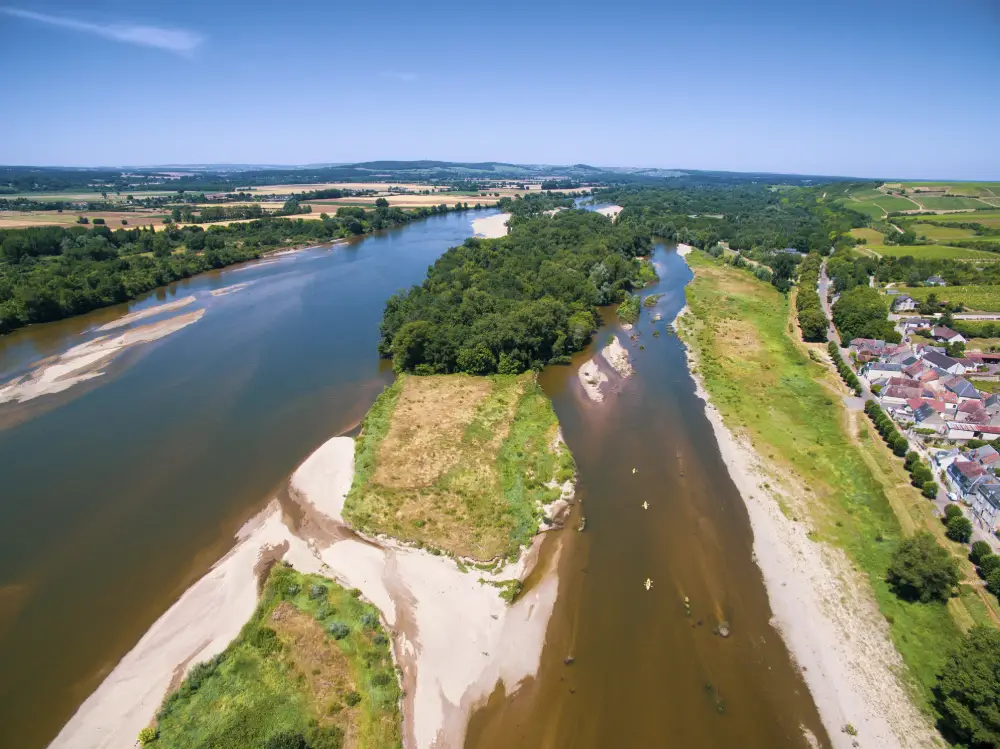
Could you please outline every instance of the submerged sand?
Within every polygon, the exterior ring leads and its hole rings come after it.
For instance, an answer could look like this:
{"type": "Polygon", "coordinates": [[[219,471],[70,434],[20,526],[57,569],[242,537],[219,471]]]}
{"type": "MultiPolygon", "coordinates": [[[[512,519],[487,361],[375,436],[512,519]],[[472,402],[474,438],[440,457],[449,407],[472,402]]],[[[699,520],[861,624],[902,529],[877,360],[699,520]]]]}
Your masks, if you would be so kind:
{"type": "Polygon", "coordinates": [[[194,302],[196,298],[192,295],[181,299],[131,312],[117,319],[96,329],[101,332],[112,330],[160,314],[173,311],[184,307],[194,302]]]}
{"type": "Polygon", "coordinates": [[[156,322],[127,330],[117,336],[103,335],[69,349],[65,352],[42,363],[26,375],[16,378],[0,388],[0,404],[11,402],[23,402],[42,396],[61,392],[79,383],[104,375],[104,367],[126,350],[138,345],[154,341],[176,332],[198,321],[204,314],[204,308],[156,322]]]}
{"type": "MultiPolygon", "coordinates": [[[[746,439],[738,439],[724,423],[697,374],[693,372],[698,397],[705,401],[705,410],[731,478],[745,501],[753,532],[754,559],[761,570],[773,615],[772,625],[780,632],[801,672],[835,749],[853,749],[856,745],[886,749],[930,748],[940,745],[935,732],[913,704],[897,675],[904,667],[868,585],[842,551],[810,540],[808,523],[793,521],[782,512],[777,495],[793,506],[796,499],[781,491],[783,474],[763,461],[746,439]],[[857,729],[857,739],[843,730],[848,723],[857,729]]],[[[689,361],[697,362],[689,347],[689,361]]]]}
{"type": "Polygon", "coordinates": [[[504,236],[510,232],[506,222],[512,217],[510,213],[501,213],[489,217],[477,219],[472,222],[474,236],[482,238],[496,238],[504,236]]]}
{"type": "Polygon", "coordinates": [[[578,376],[586,394],[590,399],[596,402],[603,402],[604,396],[601,390],[601,385],[607,381],[609,377],[600,369],[595,356],[584,364],[578,371],[578,376]]]}
{"type": "Polygon", "coordinates": [[[242,290],[249,286],[252,282],[246,282],[234,284],[221,288],[210,291],[211,296],[215,297],[228,295],[242,290]]]}
{"type": "Polygon", "coordinates": [[[258,574],[267,560],[282,558],[303,572],[317,572],[356,589],[381,610],[393,640],[393,651],[402,668],[405,694],[403,710],[405,743],[407,747],[462,746],[470,711],[485,702],[501,680],[508,694],[537,671],[548,621],[556,599],[559,583],[554,573],[559,551],[548,561],[547,574],[511,606],[504,604],[496,588],[481,581],[524,579],[537,561],[540,538],[514,563],[491,574],[472,568],[463,573],[453,559],[406,547],[387,539],[364,539],[343,526],[340,513],[353,477],[354,441],[337,436],[318,448],[289,479],[288,496],[299,505],[295,527],[275,500],[241,530],[237,545],[179,599],[155,624],[86,701],[51,744],[55,749],[84,747],[102,749],[133,747],[138,731],[152,720],[169,687],[194,665],[222,651],[249,618],[256,604],[258,574]]]}

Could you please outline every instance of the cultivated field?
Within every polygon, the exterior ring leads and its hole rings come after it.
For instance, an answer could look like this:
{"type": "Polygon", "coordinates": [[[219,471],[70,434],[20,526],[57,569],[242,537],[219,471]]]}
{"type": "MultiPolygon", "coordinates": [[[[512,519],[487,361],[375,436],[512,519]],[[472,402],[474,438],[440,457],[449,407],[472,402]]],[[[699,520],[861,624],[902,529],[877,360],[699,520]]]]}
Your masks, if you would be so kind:
{"type": "Polygon", "coordinates": [[[980,250],[954,247],[936,244],[928,245],[886,245],[868,245],[868,248],[880,255],[897,257],[908,256],[924,259],[980,260],[989,261],[1000,261],[1000,253],[994,253],[980,250]]]}
{"type": "Polygon", "coordinates": [[[103,218],[107,226],[112,229],[121,228],[126,225],[130,227],[155,225],[162,226],[163,220],[170,214],[162,212],[74,212],[66,211],[62,212],[50,211],[24,212],[0,211],[0,228],[23,228],[39,226],[76,226],[79,216],[86,216],[90,221],[89,226],[93,226],[93,218],[103,218]],[[123,224],[123,219],[128,224],[123,224]]]}
{"type": "Polygon", "coordinates": [[[987,204],[980,200],[974,198],[962,197],[940,196],[923,196],[921,195],[914,198],[926,209],[935,211],[940,210],[953,210],[974,209],[987,207],[987,204]]]}
{"type": "Polygon", "coordinates": [[[978,211],[952,214],[941,214],[932,219],[936,222],[953,223],[978,223],[987,226],[1000,227],[1000,211],[978,211]]]}
{"type": "Polygon", "coordinates": [[[351,524],[369,533],[383,533],[450,553],[485,561],[504,556],[515,558],[521,546],[531,540],[542,520],[540,506],[558,499],[560,492],[555,483],[573,478],[573,459],[558,439],[558,423],[550,402],[530,375],[478,377],[466,375],[402,376],[378,398],[365,418],[355,451],[356,475],[345,503],[344,516],[351,524]]]}
{"type": "Polygon", "coordinates": [[[918,237],[924,237],[929,240],[936,241],[954,239],[961,239],[975,236],[975,232],[970,229],[966,229],[958,227],[943,227],[930,224],[916,223],[910,226],[918,237]]]}
{"type": "Polygon", "coordinates": [[[857,239],[865,239],[868,245],[881,245],[884,241],[884,235],[880,232],[872,228],[856,228],[851,230],[850,234],[857,239]]]}
{"type": "Polygon", "coordinates": [[[966,286],[932,287],[907,288],[906,293],[915,299],[924,300],[931,294],[935,294],[940,302],[959,302],[970,310],[986,312],[1000,312],[1000,286],[976,285],[966,286]]]}
{"type": "Polygon", "coordinates": [[[935,193],[971,197],[1000,197],[1000,182],[899,182],[895,183],[886,183],[885,187],[893,189],[904,189],[912,193],[935,193]]]}

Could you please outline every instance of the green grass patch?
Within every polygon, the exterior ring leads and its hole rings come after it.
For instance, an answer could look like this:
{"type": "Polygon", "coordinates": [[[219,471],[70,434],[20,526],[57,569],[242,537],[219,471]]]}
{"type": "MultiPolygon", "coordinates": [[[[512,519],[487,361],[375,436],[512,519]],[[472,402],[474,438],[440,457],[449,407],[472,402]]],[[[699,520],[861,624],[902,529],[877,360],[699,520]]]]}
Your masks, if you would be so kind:
{"type": "Polygon", "coordinates": [[[906,293],[915,299],[924,300],[931,294],[935,294],[940,302],[957,302],[972,310],[987,312],[1000,312],[1000,286],[980,285],[933,287],[906,288],[906,293]]]}
{"type": "Polygon", "coordinates": [[[515,558],[536,533],[543,516],[542,507],[559,498],[559,484],[575,477],[575,464],[566,446],[557,440],[558,421],[547,397],[537,384],[533,372],[518,376],[502,375],[475,377],[468,375],[402,376],[381,394],[365,418],[355,449],[355,478],[344,507],[344,518],[366,533],[381,533],[462,557],[487,560],[499,557],[515,558]]]}
{"type": "Polygon", "coordinates": [[[957,227],[951,227],[937,226],[932,224],[916,223],[909,226],[916,233],[918,237],[924,237],[929,240],[938,241],[952,239],[962,239],[975,236],[975,231],[968,229],[957,227]]]}
{"type": "Polygon", "coordinates": [[[686,318],[684,337],[697,353],[699,374],[728,426],[747,433],[757,451],[808,492],[806,500],[818,539],[840,547],[868,578],[881,612],[889,623],[893,639],[914,678],[914,691],[920,704],[930,712],[931,688],[948,649],[960,634],[945,605],[907,603],[892,593],[884,579],[891,555],[904,534],[890,501],[858,446],[844,433],[842,405],[821,383],[827,375],[826,367],[814,361],[788,336],[788,301],[770,285],[758,282],[697,252],[689,256],[696,277],[686,290],[693,319],[686,318]],[[728,332],[735,329],[743,331],[738,345],[728,332]]]}
{"type": "Polygon", "coordinates": [[[884,234],[873,228],[862,227],[864,228],[855,228],[850,231],[850,234],[857,239],[865,239],[868,245],[881,245],[884,241],[884,234]]]}
{"type": "Polygon", "coordinates": [[[925,196],[914,196],[926,210],[951,210],[985,208],[986,204],[981,201],[974,198],[966,197],[938,196],[931,197],[925,196]]]}
{"type": "Polygon", "coordinates": [[[928,259],[932,260],[943,259],[961,260],[974,259],[979,259],[996,261],[1000,259],[1000,255],[982,250],[954,247],[936,244],[928,245],[881,245],[869,245],[867,247],[880,255],[896,257],[911,256],[917,259],[928,259]]]}
{"type": "Polygon", "coordinates": [[[400,690],[386,635],[379,622],[378,611],[351,592],[318,575],[305,575],[279,564],[271,572],[256,610],[237,638],[219,657],[195,667],[179,688],[165,700],[158,715],[158,738],[149,745],[160,749],[189,749],[196,746],[217,749],[242,749],[262,747],[276,734],[301,735],[314,749],[336,749],[349,736],[353,745],[374,749],[401,748],[400,690]]]}
{"type": "Polygon", "coordinates": [[[867,216],[874,219],[883,219],[887,212],[874,203],[866,201],[858,201],[847,199],[838,201],[839,205],[867,216]]]}

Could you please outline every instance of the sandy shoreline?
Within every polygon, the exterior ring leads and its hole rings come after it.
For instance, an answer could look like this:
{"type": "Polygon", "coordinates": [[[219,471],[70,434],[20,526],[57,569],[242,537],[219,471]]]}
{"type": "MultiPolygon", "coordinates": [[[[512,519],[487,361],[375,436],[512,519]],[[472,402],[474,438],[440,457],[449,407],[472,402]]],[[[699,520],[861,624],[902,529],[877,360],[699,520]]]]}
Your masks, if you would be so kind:
{"type": "Polygon", "coordinates": [[[630,363],[628,352],[621,344],[617,336],[612,336],[608,344],[602,349],[601,354],[608,363],[621,377],[626,378],[630,377],[633,373],[633,369],[630,363]]]}
{"type": "MultiPolygon", "coordinates": [[[[936,734],[913,704],[896,675],[903,664],[890,639],[888,629],[869,590],[842,551],[810,540],[808,522],[795,522],[784,515],[775,496],[781,476],[768,474],[768,467],[745,439],[738,439],[724,423],[696,371],[697,357],[688,345],[689,367],[727,469],[746,505],[753,532],[754,559],[763,576],[773,617],[772,624],[783,638],[808,687],[834,749],[852,749],[855,745],[885,749],[909,749],[938,746],[936,734]],[[856,738],[843,730],[848,723],[858,729],[856,738]]],[[[677,325],[688,310],[686,306],[675,321],[677,325]]]]}
{"type": "MultiPolygon", "coordinates": [[[[344,499],[353,478],[354,440],[337,436],[320,447],[297,469],[288,482],[288,500],[299,505],[294,526],[276,499],[241,529],[237,545],[162,615],[69,721],[49,747],[56,749],[132,749],[138,731],[150,722],[168,690],[191,666],[222,651],[247,621],[256,605],[258,574],[266,560],[284,559],[301,571],[326,575],[349,587],[356,587],[381,611],[393,640],[393,651],[402,668],[405,694],[403,712],[404,746],[425,749],[435,746],[462,746],[470,711],[485,702],[501,680],[508,694],[538,669],[548,621],[556,601],[558,548],[547,561],[547,573],[510,607],[502,601],[496,588],[481,581],[525,579],[537,562],[543,535],[538,535],[517,561],[492,574],[472,568],[463,573],[454,559],[403,546],[388,539],[364,539],[346,528],[340,519],[344,499]]],[[[559,501],[545,511],[556,516],[572,496],[571,485],[559,501]]]]}
{"type": "Polygon", "coordinates": [[[601,208],[594,211],[609,218],[614,221],[617,216],[623,209],[623,207],[617,205],[613,205],[601,208]]]}
{"type": "Polygon", "coordinates": [[[677,254],[682,257],[686,257],[688,254],[694,250],[693,246],[682,243],[677,243],[677,254]]]}
{"type": "Polygon", "coordinates": [[[608,381],[608,377],[600,369],[595,356],[582,365],[578,371],[578,377],[588,398],[596,402],[602,402],[604,399],[604,395],[601,391],[601,386],[608,381]]]}
{"type": "Polygon", "coordinates": [[[506,223],[511,217],[510,213],[501,213],[489,217],[477,219],[472,222],[472,227],[475,237],[484,238],[495,238],[506,236],[509,232],[509,228],[506,223]]]}

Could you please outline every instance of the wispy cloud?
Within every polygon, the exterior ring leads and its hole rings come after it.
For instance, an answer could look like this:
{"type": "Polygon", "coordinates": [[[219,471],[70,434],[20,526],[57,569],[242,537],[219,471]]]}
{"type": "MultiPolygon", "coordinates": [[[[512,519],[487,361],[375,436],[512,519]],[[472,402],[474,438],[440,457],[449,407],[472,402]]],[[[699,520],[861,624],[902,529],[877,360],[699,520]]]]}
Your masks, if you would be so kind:
{"type": "Polygon", "coordinates": [[[410,72],[388,71],[381,72],[381,77],[392,80],[404,82],[411,82],[418,79],[418,74],[410,72]]]}
{"type": "Polygon", "coordinates": [[[180,55],[190,55],[205,40],[201,35],[191,31],[136,24],[122,23],[97,24],[63,16],[49,15],[11,7],[0,7],[0,12],[15,17],[91,34],[116,41],[161,49],[180,55]]]}

